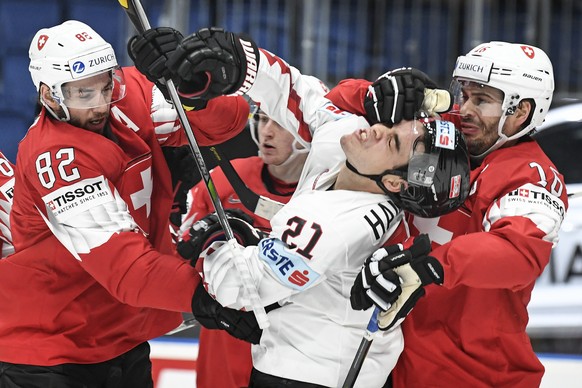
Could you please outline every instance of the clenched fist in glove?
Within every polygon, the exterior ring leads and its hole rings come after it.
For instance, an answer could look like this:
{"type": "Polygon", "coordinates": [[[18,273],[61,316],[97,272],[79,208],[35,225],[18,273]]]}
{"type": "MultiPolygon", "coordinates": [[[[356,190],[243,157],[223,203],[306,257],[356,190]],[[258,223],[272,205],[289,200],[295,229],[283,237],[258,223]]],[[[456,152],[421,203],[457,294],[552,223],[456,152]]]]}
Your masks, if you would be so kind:
{"type": "Polygon", "coordinates": [[[192,301],[192,312],[197,321],[204,327],[208,329],[219,329],[227,331],[233,337],[255,344],[259,343],[262,332],[258,324],[253,312],[242,311],[224,307],[209,295],[201,282],[195,291],[192,301]]]}
{"type": "Polygon", "coordinates": [[[420,297],[425,294],[424,286],[434,283],[442,284],[444,275],[442,266],[435,258],[428,255],[431,249],[429,238],[425,233],[413,239],[412,245],[406,249],[400,244],[378,249],[367,261],[352,287],[350,298],[353,309],[364,310],[375,304],[381,309],[378,319],[378,327],[382,330],[388,330],[403,320],[412,309],[420,297]]]}
{"type": "Polygon", "coordinates": [[[450,94],[447,90],[437,89],[437,85],[422,71],[412,68],[402,68],[390,71],[382,75],[368,87],[368,92],[365,97],[364,104],[367,119],[372,125],[381,122],[391,127],[402,120],[411,120],[415,118],[415,114],[420,110],[424,110],[430,113],[443,113],[449,111],[452,106],[452,99],[450,94]]]}
{"type": "Polygon", "coordinates": [[[133,36],[128,42],[127,49],[129,57],[132,59],[137,69],[151,81],[155,83],[167,99],[169,98],[164,79],[171,79],[177,81],[172,72],[168,69],[167,64],[168,57],[175,51],[179,43],[183,38],[182,34],[173,28],[165,27],[158,28],[150,29],[139,35],[133,36]]]}
{"type": "Polygon", "coordinates": [[[179,77],[178,91],[181,97],[185,97],[193,100],[200,99],[208,100],[221,95],[226,95],[235,93],[242,94],[249,90],[256,76],[259,58],[258,48],[251,39],[231,33],[219,28],[205,28],[187,37],[181,41],[176,51],[169,57],[168,66],[171,71],[179,77]]]}
{"type": "MultiPolygon", "coordinates": [[[[179,242],[177,246],[178,253],[184,258],[191,261],[192,266],[195,266],[200,254],[210,246],[215,241],[225,240],[224,232],[218,220],[216,213],[212,213],[193,224],[189,231],[189,238],[179,242]]],[[[225,213],[234,235],[238,243],[243,246],[256,245],[263,236],[261,232],[256,229],[252,226],[254,221],[252,218],[239,209],[225,209],[225,213]]]]}

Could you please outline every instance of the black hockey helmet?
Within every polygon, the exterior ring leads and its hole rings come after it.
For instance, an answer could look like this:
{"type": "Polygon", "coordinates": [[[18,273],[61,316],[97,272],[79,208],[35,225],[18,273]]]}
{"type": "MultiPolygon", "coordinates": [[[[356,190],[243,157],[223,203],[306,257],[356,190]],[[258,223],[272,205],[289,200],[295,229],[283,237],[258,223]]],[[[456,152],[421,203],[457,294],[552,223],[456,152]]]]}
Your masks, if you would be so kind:
{"type": "Polygon", "coordinates": [[[469,154],[464,137],[452,122],[438,120],[421,112],[421,117],[416,119],[414,125],[421,124],[425,129],[423,136],[419,136],[413,145],[413,153],[406,165],[393,169],[386,170],[379,174],[362,174],[346,160],[347,168],[358,175],[371,179],[402,209],[416,215],[429,218],[441,216],[454,210],[462,205],[469,193],[470,179],[469,154]],[[392,192],[385,187],[382,179],[387,174],[398,175],[408,182],[402,185],[398,193],[392,192]]]}
{"type": "Polygon", "coordinates": [[[413,214],[423,217],[437,217],[453,211],[462,205],[469,193],[470,181],[469,153],[463,135],[452,122],[438,120],[428,117],[418,119],[426,128],[426,135],[418,140],[424,143],[425,149],[423,153],[413,154],[406,167],[406,172],[402,176],[409,182],[407,186],[403,185],[399,194],[390,193],[390,197],[403,209],[413,214]]]}

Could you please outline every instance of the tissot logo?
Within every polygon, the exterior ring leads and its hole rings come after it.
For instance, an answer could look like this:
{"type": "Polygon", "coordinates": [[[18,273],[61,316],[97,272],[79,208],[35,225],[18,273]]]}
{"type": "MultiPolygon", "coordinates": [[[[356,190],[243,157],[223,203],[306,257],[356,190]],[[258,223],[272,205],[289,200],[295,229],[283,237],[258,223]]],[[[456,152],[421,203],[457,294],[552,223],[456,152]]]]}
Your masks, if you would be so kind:
{"type": "Polygon", "coordinates": [[[507,194],[509,198],[516,198],[515,201],[524,201],[532,203],[532,201],[545,204],[558,211],[561,216],[565,215],[565,210],[563,204],[557,200],[555,196],[551,195],[545,191],[539,191],[532,189],[523,188],[519,188],[507,194]]]}
{"type": "Polygon", "coordinates": [[[60,222],[76,216],[88,210],[112,201],[113,196],[109,186],[103,176],[101,176],[82,180],[68,186],[61,187],[42,197],[47,209],[51,211],[53,216],[60,222]]]}
{"type": "Polygon", "coordinates": [[[103,191],[103,182],[94,182],[67,192],[52,199],[53,206],[56,208],[62,207],[69,202],[73,201],[79,198],[87,196],[88,194],[92,194],[99,193],[103,191]]]}

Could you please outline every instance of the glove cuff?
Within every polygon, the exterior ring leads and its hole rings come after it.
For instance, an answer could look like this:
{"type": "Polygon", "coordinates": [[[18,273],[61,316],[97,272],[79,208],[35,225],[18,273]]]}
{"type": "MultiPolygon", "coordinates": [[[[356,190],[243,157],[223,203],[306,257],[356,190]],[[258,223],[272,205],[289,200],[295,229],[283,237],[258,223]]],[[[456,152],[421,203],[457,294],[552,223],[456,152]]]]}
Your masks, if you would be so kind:
{"type": "Polygon", "coordinates": [[[420,279],[423,286],[429,284],[435,283],[439,285],[443,284],[444,280],[444,271],[442,266],[439,261],[435,258],[431,256],[426,256],[419,259],[411,261],[411,266],[418,275],[420,279]]]}
{"type": "Polygon", "coordinates": [[[226,92],[226,94],[230,94],[241,95],[247,93],[254,84],[257,74],[260,56],[258,48],[255,42],[250,37],[245,34],[232,34],[232,35],[238,56],[242,62],[241,64],[241,69],[240,78],[237,84],[231,90],[226,92]]]}

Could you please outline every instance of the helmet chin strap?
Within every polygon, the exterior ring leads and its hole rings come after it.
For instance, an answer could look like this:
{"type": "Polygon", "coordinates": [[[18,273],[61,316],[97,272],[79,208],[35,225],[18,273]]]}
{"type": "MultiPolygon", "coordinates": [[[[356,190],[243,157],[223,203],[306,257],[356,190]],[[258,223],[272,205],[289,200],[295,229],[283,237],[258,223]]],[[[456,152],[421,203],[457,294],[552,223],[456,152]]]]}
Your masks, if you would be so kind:
{"type": "MultiPolygon", "coordinates": [[[[310,147],[299,148],[298,147],[297,145],[299,144],[303,146],[303,144],[296,141],[292,143],[292,151],[285,161],[278,165],[276,166],[281,167],[286,167],[292,164],[296,160],[299,155],[308,153],[310,151],[310,147]]],[[[262,156],[262,154],[260,150],[258,152],[258,156],[262,156]]],[[[259,144],[256,140],[255,142],[258,146],[259,144]]]]}
{"type": "Polygon", "coordinates": [[[471,159],[476,161],[480,161],[486,156],[490,153],[498,149],[509,140],[512,138],[508,138],[503,132],[503,127],[507,118],[507,114],[502,116],[501,115],[498,125],[498,137],[494,144],[481,154],[477,155],[470,154],[471,159]]]}
{"type": "Polygon", "coordinates": [[[346,167],[351,171],[360,176],[373,180],[384,193],[393,198],[394,193],[390,192],[385,186],[382,181],[382,178],[387,174],[399,176],[406,180],[407,178],[407,172],[401,171],[403,170],[388,169],[379,174],[364,174],[360,172],[346,159],[346,167]]]}
{"type": "MultiPolygon", "coordinates": [[[[68,110],[66,106],[61,104],[59,104],[59,105],[64,113],[65,117],[60,117],[57,113],[57,112],[53,110],[45,100],[43,96],[41,94],[40,101],[41,103],[50,114],[56,119],[60,121],[67,122],[70,120],[70,115],[68,110]]],[[[56,103],[56,101],[53,96],[53,99],[56,103]]]]}

